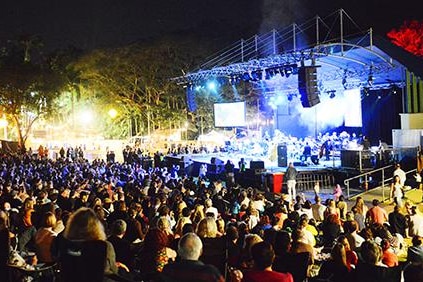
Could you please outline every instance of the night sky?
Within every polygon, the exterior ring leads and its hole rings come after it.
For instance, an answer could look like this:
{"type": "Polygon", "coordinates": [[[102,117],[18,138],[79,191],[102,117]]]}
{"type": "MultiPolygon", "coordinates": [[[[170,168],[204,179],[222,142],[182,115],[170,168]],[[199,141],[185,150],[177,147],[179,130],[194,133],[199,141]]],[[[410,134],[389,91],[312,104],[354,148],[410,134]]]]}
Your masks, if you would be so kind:
{"type": "Polygon", "coordinates": [[[406,20],[423,20],[421,0],[385,1],[375,0],[333,1],[315,0],[149,0],[28,0],[13,1],[9,0],[0,8],[0,44],[7,40],[12,40],[24,35],[39,35],[47,48],[53,49],[70,45],[89,50],[95,48],[123,46],[129,43],[171,35],[184,35],[188,34],[212,40],[224,40],[234,42],[242,38],[266,32],[274,28],[280,29],[294,22],[300,23],[318,14],[323,17],[342,7],[363,30],[373,26],[376,33],[383,35],[393,28],[397,28],[406,20]]]}

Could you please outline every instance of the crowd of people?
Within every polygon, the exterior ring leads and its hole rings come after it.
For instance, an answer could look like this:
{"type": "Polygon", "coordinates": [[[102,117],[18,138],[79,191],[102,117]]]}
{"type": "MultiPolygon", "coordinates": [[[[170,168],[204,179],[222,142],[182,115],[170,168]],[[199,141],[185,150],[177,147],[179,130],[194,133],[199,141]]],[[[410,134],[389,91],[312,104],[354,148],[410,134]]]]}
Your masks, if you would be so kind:
{"type": "Polygon", "coordinates": [[[394,211],[388,214],[375,199],[369,208],[359,196],[353,207],[348,207],[342,194],[323,203],[317,192],[313,202],[297,195],[266,198],[260,187],[241,187],[232,181],[209,181],[205,178],[181,175],[161,158],[155,158],[152,166],[144,167],[140,162],[122,163],[100,160],[90,162],[82,157],[70,159],[65,156],[53,160],[43,155],[22,154],[18,155],[5,155],[0,158],[0,277],[10,277],[7,265],[12,263],[11,254],[36,253],[24,262],[29,265],[42,263],[52,265],[62,270],[51,275],[75,275],[66,268],[66,256],[75,252],[66,251],[72,244],[97,241],[104,243],[104,255],[98,254],[95,260],[104,261],[104,273],[108,279],[138,281],[301,281],[308,277],[317,281],[396,281],[403,272],[406,281],[422,281],[423,269],[423,217],[413,205],[406,201],[400,205],[397,198],[394,211]],[[404,240],[412,237],[412,245],[407,248],[407,266],[399,265],[398,255],[406,250],[404,240]]]}

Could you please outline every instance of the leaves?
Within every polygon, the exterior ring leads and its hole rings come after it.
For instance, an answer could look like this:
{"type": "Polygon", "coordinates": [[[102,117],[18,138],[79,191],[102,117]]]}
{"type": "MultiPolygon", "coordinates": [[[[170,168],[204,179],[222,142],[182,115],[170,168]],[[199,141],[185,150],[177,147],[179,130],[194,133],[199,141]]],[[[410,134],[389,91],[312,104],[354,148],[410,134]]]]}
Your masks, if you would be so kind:
{"type": "Polygon", "coordinates": [[[395,45],[399,46],[403,48],[409,52],[417,56],[423,57],[423,22],[414,21],[410,21],[405,23],[398,29],[394,29],[390,31],[387,35],[395,45]]]}

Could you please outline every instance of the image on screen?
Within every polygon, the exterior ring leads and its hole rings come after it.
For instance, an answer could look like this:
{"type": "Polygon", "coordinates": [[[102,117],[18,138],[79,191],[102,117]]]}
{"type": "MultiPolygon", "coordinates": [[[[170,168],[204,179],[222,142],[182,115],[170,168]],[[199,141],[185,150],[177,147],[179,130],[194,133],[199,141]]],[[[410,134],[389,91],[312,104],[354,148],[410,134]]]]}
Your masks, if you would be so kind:
{"type": "Polygon", "coordinates": [[[246,126],[246,111],[245,102],[235,102],[231,103],[214,103],[214,117],[215,127],[242,127],[246,126]]]}
{"type": "Polygon", "coordinates": [[[360,89],[353,89],[349,90],[345,90],[344,93],[345,101],[345,105],[348,105],[345,110],[345,126],[348,127],[362,127],[362,115],[361,100],[361,96],[360,89]]]}

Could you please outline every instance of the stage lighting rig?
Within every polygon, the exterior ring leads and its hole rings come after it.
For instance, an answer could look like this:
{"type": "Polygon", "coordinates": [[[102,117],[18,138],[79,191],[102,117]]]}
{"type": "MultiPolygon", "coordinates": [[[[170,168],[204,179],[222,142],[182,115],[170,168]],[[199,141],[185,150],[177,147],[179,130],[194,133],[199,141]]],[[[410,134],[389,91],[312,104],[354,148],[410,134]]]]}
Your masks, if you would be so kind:
{"type": "Polygon", "coordinates": [[[369,71],[367,82],[370,87],[373,86],[374,81],[373,70],[373,65],[371,65],[369,71]]]}
{"type": "Polygon", "coordinates": [[[391,94],[396,95],[398,92],[399,94],[400,89],[401,88],[396,85],[397,84],[392,84],[391,87],[391,94]]]}
{"type": "Polygon", "coordinates": [[[347,70],[344,70],[344,74],[342,80],[342,85],[345,91],[346,90],[348,89],[347,78],[347,70]]]}

